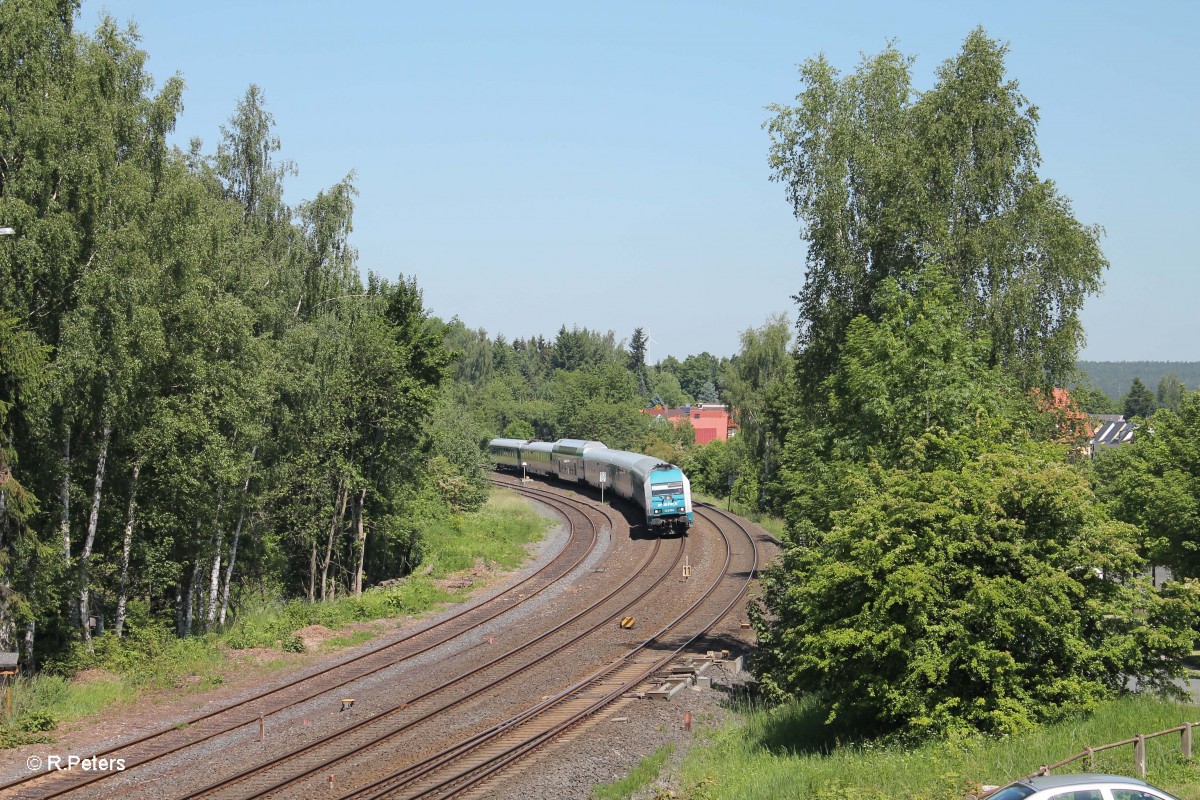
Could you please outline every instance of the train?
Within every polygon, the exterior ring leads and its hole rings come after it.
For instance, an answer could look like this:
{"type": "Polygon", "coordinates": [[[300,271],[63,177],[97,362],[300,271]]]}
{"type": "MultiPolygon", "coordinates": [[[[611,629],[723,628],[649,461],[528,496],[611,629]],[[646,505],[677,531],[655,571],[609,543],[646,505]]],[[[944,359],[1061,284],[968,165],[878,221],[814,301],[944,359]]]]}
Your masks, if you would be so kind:
{"type": "Polygon", "coordinates": [[[497,438],[489,441],[488,450],[491,460],[499,467],[518,472],[576,483],[581,482],[598,489],[603,488],[633,502],[642,510],[647,529],[657,532],[671,531],[686,534],[694,519],[689,480],[679,467],[646,455],[610,449],[598,441],[567,439],[550,442],[497,438]]]}

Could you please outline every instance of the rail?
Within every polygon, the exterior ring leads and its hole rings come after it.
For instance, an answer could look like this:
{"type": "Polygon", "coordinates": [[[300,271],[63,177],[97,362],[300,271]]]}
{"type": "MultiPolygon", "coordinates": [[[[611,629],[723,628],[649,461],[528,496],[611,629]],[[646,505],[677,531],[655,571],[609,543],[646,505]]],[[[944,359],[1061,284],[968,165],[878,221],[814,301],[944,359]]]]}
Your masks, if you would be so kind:
{"type": "MultiPolygon", "coordinates": [[[[524,669],[550,658],[557,650],[541,655],[460,698],[452,700],[424,713],[416,719],[393,725],[388,720],[416,704],[435,697],[477,675],[482,674],[562,631],[616,599],[655,564],[661,540],[657,540],[653,549],[634,574],[589,606],[551,628],[479,667],[461,674],[419,695],[405,699],[360,721],[228,777],[219,780],[184,796],[189,799],[211,796],[234,785],[252,781],[269,782],[269,786],[244,789],[246,796],[257,797],[277,793],[301,781],[309,779],[372,748],[385,743],[455,706],[474,700],[500,683],[518,676],[524,669]],[[309,763],[280,778],[271,778],[267,771],[289,763],[299,764],[303,757],[309,763]],[[329,756],[329,750],[344,742],[348,736],[362,736],[366,742],[329,756]],[[375,727],[385,727],[383,732],[371,732],[375,727]]],[[[632,600],[622,603],[621,609],[641,598],[670,575],[682,552],[681,548],[665,571],[655,579],[654,585],[632,600]]],[[[540,496],[542,502],[560,503],[567,509],[571,502],[540,490],[518,488],[521,493],[540,496]]],[[[605,614],[603,619],[564,643],[565,647],[607,625],[613,614],[605,614]]]]}
{"type": "MultiPolygon", "coordinates": [[[[751,536],[735,519],[729,518],[750,539],[752,564],[742,584],[734,586],[736,593],[699,631],[671,644],[665,653],[648,662],[638,662],[635,656],[656,643],[662,644],[666,635],[693,614],[721,588],[727,586],[724,579],[731,576],[729,568],[733,557],[732,542],[719,525],[717,529],[725,541],[725,560],[719,571],[720,576],[699,599],[637,646],[588,676],[537,705],[477,735],[345,795],[340,799],[379,800],[407,791],[406,797],[451,796],[470,790],[590,716],[662,668],[727,614],[745,594],[751,577],[758,569],[758,553],[751,536]],[[610,686],[598,696],[581,695],[582,689],[604,679],[609,679],[610,686]],[[457,759],[463,759],[462,769],[434,777],[435,771],[448,766],[457,759]],[[544,726],[538,723],[538,718],[548,713],[544,726]]],[[[730,517],[719,509],[715,512],[722,517],[730,517]]]]}
{"type": "MultiPolygon", "coordinates": [[[[496,618],[529,601],[584,562],[598,541],[594,528],[591,537],[572,538],[552,559],[505,591],[475,604],[468,604],[461,610],[430,626],[424,626],[395,640],[368,649],[351,657],[339,659],[290,683],[285,683],[185,720],[171,727],[159,729],[93,753],[92,758],[105,757],[115,753],[124,753],[128,770],[134,769],[244,727],[259,725],[261,731],[265,720],[280,712],[392,667],[444,644],[462,633],[454,627],[469,622],[472,628],[496,618]],[[185,740],[140,754],[135,748],[153,746],[154,741],[181,737],[185,740]],[[248,707],[278,694],[278,703],[251,711],[248,707]],[[218,719],[242,708],[245,714],[226,723],[218,719]],[[515,602],[510,599],[517,587],[530,587],[515,602]],[[200,723],[217,722],[211,728],[200,729],[200,723]],[[433,638],[432,642],[414,645],[420,638],[433,638]],[[332,678],[340,669],[346,673],[344,677],[332,678]],[[583,554],[573,552],[574,545],[583,548],[583,554]],[[298,689],[299,696],[284,700],[289,693],[295,695],[298,689]],[[547,581],[539,587],[537,581],[547,581]]],[[[0,784],[0,791],[6,797],[35,797],[42,800],[74,792],[97,782],[109,780],[119,773],[105,772],[70,774],[46,770],[0,784]],[[6,794],[20,786],[21,795],[6,794]]]]}

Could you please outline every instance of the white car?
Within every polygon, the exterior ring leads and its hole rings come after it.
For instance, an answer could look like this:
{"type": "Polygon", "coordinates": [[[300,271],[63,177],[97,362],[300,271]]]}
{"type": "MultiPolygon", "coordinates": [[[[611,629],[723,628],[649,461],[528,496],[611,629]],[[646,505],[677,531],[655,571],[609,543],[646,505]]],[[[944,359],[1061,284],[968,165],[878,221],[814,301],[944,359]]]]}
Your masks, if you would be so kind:
{"type": "Polygon", "coordinates": [[[1180,800],[1173,795],[1139,780],[1120,776],[1088,773],[1047,775],[1024,779],[989,795],[984,795],[985,800],[1180,800]]]}

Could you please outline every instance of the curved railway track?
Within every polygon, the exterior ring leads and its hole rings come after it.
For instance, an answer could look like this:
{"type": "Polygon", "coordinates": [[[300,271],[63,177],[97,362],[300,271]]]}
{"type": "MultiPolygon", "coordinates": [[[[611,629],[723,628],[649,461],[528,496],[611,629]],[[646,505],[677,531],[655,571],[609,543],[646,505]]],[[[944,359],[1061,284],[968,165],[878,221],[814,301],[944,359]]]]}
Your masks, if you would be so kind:
{"type": "Polygon", "coordinates": [[[733,516],[715,508],[705,508],[705,515],[715,526],[725,543],[725,559],[718,575],[700,597],[643,642],[609,664],[542,703],[500,723],[472,739],[457,744],[353,792],[341,796],[341,800],[377,800],[381,798],[418,798],[451,797],[469,792],[591,716],[662,669],[724,617],[743,598],[758,568],[758,551],[751,533],[733,516]],[[728,533],[730,524],[745,536],[737,548],[728,533]],[[693,625],[685,627],[684,623],[694,617],[693,625]],[[744,560],[735,566],[739,555],[744,560]],[[727,524],[716,525],[718,519],[727,524]]]}
{"type": "MultiPolygon", "coordinates": [[[[600,667],[541,701],[457,741],[412,760],[401,768],[368,782],[341,797],[365,800],[386,797],[443,797],[470,790],[553,739],[658,672],[723,617],[741,600],[758,566],[758,552],[752,537],[733,517],[712,508],[703,513],[724,543],[723,559],[708,584],[684,609],[660,623],[653,633],[600,667]]],[[[449,705],[430,710],[426,715],[364,744],[344,747],[345,755],[295,769],[286,767],[294,756],[283,756],[268,767],[284,765],[292,776],[246,791],[247,785],[236,795],[217,794],[206,790],[186,797],[252,797],[287,796],[308,797],[332,787],[321,780],[336,773],[341,783],[354,774],[356,763],[365,773],[374,765],[394,760],[402,745],[383,750],[395,736],[420,724],[442,718],[449,705]]],[[[682,545],[653,583],[608,616],[607,623],[656,590],[674,591],[670,583],[683,551],[682,545]]],[[[656,539],[653,552],[638,573],[597,603],[598,607],[636,580],[653,560],[660,543],[656,539]]],[[[603,621],[573,636],[568,645],[606,625],[603,621]]],[[[508,672],[500,681],[508,681],[530,667],[526,665],[508,672]]],[[[495,690],[495,683],[478,688],[476,694],[495,690]]],[[[208,789],[229,789],[231,782],[224,781],[208,789]]]]}
{"type": "MultiPolygon", "coordinates": [[[[353,683],[414,658],[523,606],[578,568],[595,552],[604,523],[613,531],[625,523],[609,509],[593,509],[590,515],[576,505],[548,491],[524,487],[523,493],[555,510],[570,526],[570,534],[562,549],[538,569],[501,593],[467,607],[434,624],[419,629],[387,643],[323,667],[287,684],[281,685],[202,714],[92,753],[93,758],[125,759],[126,772],[37,772],[0,786],[0,798],[18,800],[61,797],[100,782],[113,779],[146,765],[242,728],[256,726],[275,715],[324,695],[344,690],[353,683]]],[[[506,482],[494,481],[510,488],[517,488],[506,482]]]]}
{"type": "MultiPolygon", "coordinates": [[[[625,579],[561,621],[482,664],[456,673],[438,684],[367,712],[367,717],[300,744],[196,790],[172,794],[181,798],[313,797],[335,797],[333,775],[343,798],[450,797],[479,787],[657,673],[740,602],[759,566],[754,538],[734,516],[703,505],[696,512],[724,543],[722,564],[708,563],[705,584],[674,581],[688,540],[652,540],[650,550],[625,579]],[[640,636],[597,667],[582,666],[574,649],[605,635],[626,612],[642,606],[650,636],[640,636]],[[540,700],[521,687],[544,680],[556,684],[540,700]],[[690,592],[688,607],[674,611],[674,596],[690,592]],[[453,730],[458,715],[473,720],[453,730]]],[[[603,525],[617,532],[626,524],[610,507],[591,504],[544,489],[497,480],[555,509],[572,528],[566,544],[548,563],[505,591],[435,624],[301,678],[297,683],[272,689],[188,721],[187,737],[174,727],[126,742],[97,755],[127,758],[128,772],[205,743],[221,747],[219,737],[259,723],[259,714],[275,714],[347,687],[355,681],[401,664],[502,617],[572,574],[595,552],[603,525]]],[[[0,787],[0,797],[122,796],[138,777],[94,786],[97,782],[128,773],[103,773],[68,777],[38,775],[0,787]]],[[[164,776],[173,780],[172,765],[164,776]]]]}

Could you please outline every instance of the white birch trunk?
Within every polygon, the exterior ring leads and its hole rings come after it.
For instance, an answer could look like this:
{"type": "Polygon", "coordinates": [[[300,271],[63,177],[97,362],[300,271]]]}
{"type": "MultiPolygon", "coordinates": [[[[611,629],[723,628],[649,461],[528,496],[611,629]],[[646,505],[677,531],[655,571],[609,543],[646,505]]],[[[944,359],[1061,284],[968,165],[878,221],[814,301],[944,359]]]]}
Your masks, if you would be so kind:
{"type": "Polygon", "coordinates": [[[36,620],[30,619],[27,623],[24,635],[23,652],[23,658],[21,662],[21,669],[22,675],[28,677],[32,675],[34,671],[35,661],[34,650],[35,642],[36,620]]]}
{"type": "Polygon", "coordinates": [[[98,522],[107,457],[107,453],[112,431],[111,423],[106,420],[104,425],[94,485],[92,502],[85,541],[80,556],[80,587],[79,604],[80,622],[84,640],[90,652],[92,649],[92,637],[89,623],[90,581],[88,570],[98,522]]]}
{"type": "Polygon", "coordinates": [[[340,522],[344,515],[348,498],[348,492],[339,480],[338,494],[335,498],[335,507],[332,515],[326,550],[321,571],[321,586],[320,597],[323,602],[327,599],[327,593],[328,573],[332,558],[333,545],[335,534],[340,522]]]}
{"type": "Polygon", "coordinates": [[[193,570],[186,589],[186,596],[184,600],[183,625],[182,636],[185,638],[191,635],[194,617],[194,606],[195,594],[199,577],[201,559],[199,551],[199,533],[201,521],[196,519],[192,540],[192,548],[195,553],[193,561],[193,570]]]}
{"type": "Polygon", "coordinates": [[[219,626],[224,627],[226,619],[229,601],[231,584],[240,536],[245,516],[246,500],[257,450],[257,444],[252,449],[249,468],[243,487],[241,508],[231,544],[230,553],[225,575],[224,584],[222,590],[221,605],[219,615],[219,626]]]}
{"type": "Polygon", "coordinates": [[[69,563],[71,555],[70,508],[70,466],[71,462],[70,447],[70,431],[69,426],[63,436],[63,445],[60,457],[60,534],[62,542],[64,562],[69,563]]]}
{"type": "Polygon", "coordinates": [[[315,602],[316,574],[317,566],[317,542],[313,539],[310,557],[310,579],[308,587],[308,597],[307,599],[310,604],[315,602]]]}
{"type": "Polygon", "coordinates": [[[184,631],[183,635],[185,638],[190,636],[193,628],[195,595],[200,574],[200,559],[198,556],[194,561],[194,565],[187,589],[184,623],[184,631]]]}
{"type": "Polygon", "coordinates": [[[115,626],[115,634],[120,639],[123,635],[123,630],[126,614],[128,578],[128,573],[131,554],[132,537],[136,507],[136,496],[140,471],[140,463],[135,463],[133,468],[130,495],[127,514],[127,519],[124,531],[119,592],[115,626]]]}
{"type": "Polygon", "coordinates": [[[215,516],[212,543],[213,556],[209,579],[208,602],[206,619],[210,626],[215,622],[218,597],[223,538],[220,523],[220,516],[222,505],[221,497],[219,492],[215,516]]]}
{"type": "Polygon", "coordinates": [[[365,495],[368,490],[364,487],[357,501],[355,517],[357,552],[357,561],[354,582],[354,592],[356,597],[360,597],[362,593],[363,575],[365,556],[365,546],[366,538],[364,518],[365,495]]]}
{"type": "Polygon", "coordinates": [[[230,589],[241,531],[245,515],[244,508],[239,515],[231,544],[230,553],[226,568],[224,581],[221,590],[221,600],[218,621],[219,627],[225,627],[230,595],[230,589]]]}

